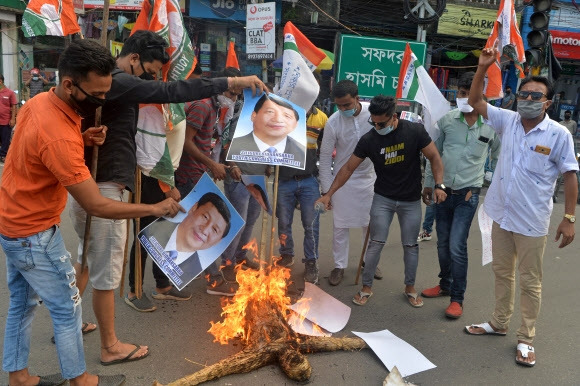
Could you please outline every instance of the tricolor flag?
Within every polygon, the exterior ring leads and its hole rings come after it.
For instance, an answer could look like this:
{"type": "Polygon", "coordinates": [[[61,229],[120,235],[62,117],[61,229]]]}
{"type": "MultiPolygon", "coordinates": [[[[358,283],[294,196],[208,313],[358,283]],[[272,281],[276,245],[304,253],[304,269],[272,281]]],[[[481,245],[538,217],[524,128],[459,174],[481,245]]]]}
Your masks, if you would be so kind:
{"type": "Polygon", "coordinates": [[[235,68],[239,70],[240,68],[237,57],[235,51],[235,43],[231,40],[229,43],[225,67],[231,67],[235,68]]]}
{"type": "MultiPolygon", "coordinates": [[[[177,151],[181,153],[183,144],[176,143],[175,148],[169,148],[166,139],[166,132],[185,120],[184,104],[172,104],[163,106],[156,104],[140,105],[138,124],[138,131],[136,136],[137,152],[137,161],[140,168],[144,173],[149,175],[172,187],[175,186],[174,175],[174,167],[171,160],[171,155],[177,151]]],[[[194,51],[188,35],[183,26],[183,20],[178,0],[143,0],[142,8],[132,31],[143,30],[150,30],[162,36],[169,44],[167,51],[171,60],[162,67],[163,81],[173,81],[187,78],[194,69],[196,62],[194,51]]]]}
{"type": "Polygon", "coordinates": [[[523,41],[518,28],[514,4],[514,0],[501,0],[494,26],[484,48],[493,48],[497,42],[498,48],[498,54],[496,63],[489,67],[487,74],[487,79],[484,94],[488,99],[498,99],[503,97],[502,76],[501,77],[500,58],[504,52],[508,58],[513,61],[516,69],[516,73],[521,79],[525,76],[523,68],[523,64],[525,60],[523,41]]]}
{"type": "Polygon", "coordinates": [[[287,22],[284,28],[284,38],[283,69],[279,85],[273,90],[276,94],[300,106],[306,110],[310,109],[318,96],[319,90],[319,86],[312,73],[320,63],[327,56],[323,52],[307,39],[291,22],[287,22]]]}
{"type": "Polygon", "coordinates": [[[64,36],[80,32],[80,28],[77,21],[72,0],[30,0],[23,15],[22,22],[22,27],[25,37],[43,36],[47,35],[56,36],[64,36]]]}
{"type": "Polygon", "coordinates": [[[440,119],[450,110],[449,102],[445,99],[423,66],[412,51],[409,44],[407,42],[402,62],[398,80],[398,85],[396,93],[396,98],[410,99],[420,103],[423,107],[423,120],[425,128],[430,135],[433,141],[437,140],[439,133],[436,123],[440,119]]]}

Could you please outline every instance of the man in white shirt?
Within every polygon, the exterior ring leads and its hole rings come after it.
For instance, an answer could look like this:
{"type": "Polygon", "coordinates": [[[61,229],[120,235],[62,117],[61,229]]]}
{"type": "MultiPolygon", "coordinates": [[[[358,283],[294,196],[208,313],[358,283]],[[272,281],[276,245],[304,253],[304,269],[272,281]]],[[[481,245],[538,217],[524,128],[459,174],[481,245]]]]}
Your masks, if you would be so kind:
{"type": "MultiPolygon", "coordinates": [[[[367,102],[360,102],[357,85],[349,80],[344,80],[337,83],[333,90],[333,97],[339,111],[335,112],[329,119],[325,126],[320,153],[319,176],[323,195],[328,191],[338,170],[345,164],[352,154],[356,145],[361,137],[373,128],[369,123],[370,115],[367,102]],[[336,154],[333,168],[332,161],[332,153],[336,148],[336,154]]],[[[367,232],[370,216],[370,210],[374,193],[373,188],[376,178],[373,165],[370,159],[366,159],[354,172],[352,176],[340,190],[335,193],[332,199],[333,219],[333,254],[335,266],[329,277],[329,284],[338,285],[343,279],[344,271],[348,264],[349,250],[349,228],[362,228],[363,241],[367,232]]],[[[375,279],[381,279],[382,275],[378,267],[375,273],[375,279]]]]}
{"type": "Polygon", "coordinates": [[[530,367],[535,365],[536,357],[532,343],[535,336],[535,326],[541,304],[542,265],[550,218],[553,207],[552,198],[555,182],[559,173],[563,174],[565,190],[565,214],[556,231],[555,242],[562,238],[559,247],[563,248],[574,240],[575,209],[578,190],[576,174],[578,167],[575,157],[572,136],[568,130],[548,117],[546,113],[554,93],[552,83],[544,77],[534,76],[524,79],[517,94],[517,113],[489,105],[482,98],[485,74],[488,68],[496,62],[497,47],[484,49],[479,59],[479,64],[470,91],[468,103],[489,122],[501,139],[501,152],[492,183],[485,198],[484,209],[493,221],[492,235],[493,269],[495,277],[495,308],[490,321],[465,327],[465,332],[474,335],[506,335],[514,307],[516,266],[519,272],[521,324],[516,333],[518,341],[515,360],[517,364],[530,367]]]}

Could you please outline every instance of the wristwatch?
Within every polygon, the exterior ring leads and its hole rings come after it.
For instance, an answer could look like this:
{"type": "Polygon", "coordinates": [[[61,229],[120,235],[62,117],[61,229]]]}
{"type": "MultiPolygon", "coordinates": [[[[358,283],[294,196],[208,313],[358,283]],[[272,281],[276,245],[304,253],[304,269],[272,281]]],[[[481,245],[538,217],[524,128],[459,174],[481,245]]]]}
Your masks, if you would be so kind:
{"type": "Polygon", "coordinates": [[[570,223],[575,223],[575,219],[576,221],[575,215],[567,214],[566,215],[565,213],[564,218],[568,219],[570,223]]]}
{"type": "Polygon", "coordinates": [[[444,191],[446,190],[446,186],[443,184],[435,184],[434,187],[434,189],[439,189],[444,191]]]}

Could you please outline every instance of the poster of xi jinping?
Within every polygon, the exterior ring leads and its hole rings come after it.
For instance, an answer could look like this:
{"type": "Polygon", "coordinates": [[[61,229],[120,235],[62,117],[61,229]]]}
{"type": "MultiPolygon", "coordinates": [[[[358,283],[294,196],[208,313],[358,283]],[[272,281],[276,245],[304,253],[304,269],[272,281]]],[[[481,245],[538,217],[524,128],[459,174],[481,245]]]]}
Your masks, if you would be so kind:
{"type": "Polygon", "coordinates": [[[253,97],[250,90],[244,90],[244,104],[237,125],[235,133],[226,158],[226,161],[256,163],[286,166],[304,170],[306,158],[306,118],[304,109],[283,98],[270,93],[264,93],[253,97]]]}
{"type": "Polygon", "coordinates": [[[187,212],[178,214],[173,218],[164,217],[158,219],[142,230],[139,234],[139,240],[154,261],[166,275],[177,289],[181,290],[219,257],[244,225],[244,221],[208,175],[204,174],[194,188],[180,203],[187,212]]]}

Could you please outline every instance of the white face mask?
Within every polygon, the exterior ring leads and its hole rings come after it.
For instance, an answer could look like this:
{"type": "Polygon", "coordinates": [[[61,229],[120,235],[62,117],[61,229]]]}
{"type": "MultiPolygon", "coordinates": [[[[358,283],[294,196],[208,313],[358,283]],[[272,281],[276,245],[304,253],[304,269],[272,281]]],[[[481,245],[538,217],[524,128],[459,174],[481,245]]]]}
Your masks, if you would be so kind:
{"type": "Polygon", "coordinates": [[[460,111],[464,113],[469,113],[473,111],[473,107],[468,104],[468,98],[456,98],[456,100],[457,106],[460,111]]]}

